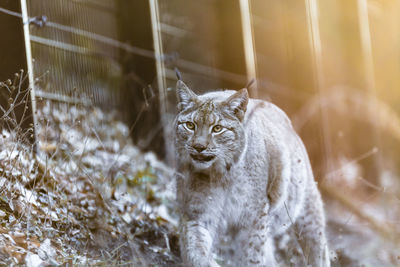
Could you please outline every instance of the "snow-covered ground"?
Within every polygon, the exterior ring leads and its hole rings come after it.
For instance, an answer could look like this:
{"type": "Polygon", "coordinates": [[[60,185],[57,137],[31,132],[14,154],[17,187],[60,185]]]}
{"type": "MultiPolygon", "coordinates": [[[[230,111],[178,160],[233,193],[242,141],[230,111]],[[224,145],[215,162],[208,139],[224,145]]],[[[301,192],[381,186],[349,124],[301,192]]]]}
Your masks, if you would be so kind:
{"type": "Polygon", "coordinates": [[[97,108],[88,109],[66,104],[56,104],[44,101],[39,107],[38,114],[39,124],[36,128],[38,139],[39,154],[33,153],[33,147],[24,143],[14,132],[3,129],[0,141],[0,215],[1,219],[0,234],[0,264],[9,266],[23,264],[34,266],[69,264],[88,265],[110,265],[125,264],[139,266],[153,264],[169,266],[177,262],[177,239],[176,235],[177,217],[174,210],[173,171],[167,167],[151,153],[142,153],[132,144],[127,126],[118,120],[117,113],[111,112],[106,113],[97,108]]]}

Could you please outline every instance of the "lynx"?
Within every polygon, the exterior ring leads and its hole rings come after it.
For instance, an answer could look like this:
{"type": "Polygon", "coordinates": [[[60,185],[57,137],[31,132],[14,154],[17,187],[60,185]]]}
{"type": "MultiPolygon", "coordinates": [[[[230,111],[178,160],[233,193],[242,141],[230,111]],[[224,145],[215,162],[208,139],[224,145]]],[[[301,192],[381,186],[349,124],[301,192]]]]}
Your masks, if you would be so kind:
{"type": "Polygon", "coordinates": [[[308,156],[302,142],[293,129],[290,121],[284,112],[270,102],[254,99],[249,99],[247,90],[211,92],[203,95],[197,95],[180,80],[177,82],[178,114],[175,120],[175,144],[177,156],[177,200],[180,205],[180,243],[183,266],[219,266],[214,258],[219,240],[225,236],[230,236],[233,250],[231,262],[233,266],[280,266],[284,265],[307,266],[330,266],[325,235],[325,220],[321,198],[314,180],[308,156]],[[298,250],[279,247],[277,240],[289,232],[295,233],[298,250]],[[286,254],[279,260],[278,250],[286,254]]]}

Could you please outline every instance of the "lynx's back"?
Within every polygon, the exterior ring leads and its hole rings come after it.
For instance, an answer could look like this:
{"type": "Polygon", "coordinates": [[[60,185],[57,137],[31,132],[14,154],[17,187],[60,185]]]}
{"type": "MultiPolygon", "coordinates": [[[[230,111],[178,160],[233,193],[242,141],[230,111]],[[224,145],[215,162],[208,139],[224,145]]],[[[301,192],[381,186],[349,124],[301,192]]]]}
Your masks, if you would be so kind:
{"type": "Polygon", "coordinates": [[[190,266],[217,266],[212,257],[215,246],[225,233],[231,234],[233,243],[237,245],[233,257],[236,266],[277,266],[277,250],[283,251],[275,242],[277,237],[289,232],[302,233],[302,237],[294,241],[294,246],[283,248],[284,256],[279,263],[294,264],[311,264],[315,266],[328,266],[327,247],[324,230],[325,222],[321,198],[315,184],[308,157],[302,142],[293,129],[289,120],[283,111],[271,103],[255,99],[248,99],[247,90],[214,92],[197,96],[182,82],[178,82],[179,113],[175,122],[178,166],[177,189],[177,198],[181,206],[181,250],[184,264],[190,266]]]}

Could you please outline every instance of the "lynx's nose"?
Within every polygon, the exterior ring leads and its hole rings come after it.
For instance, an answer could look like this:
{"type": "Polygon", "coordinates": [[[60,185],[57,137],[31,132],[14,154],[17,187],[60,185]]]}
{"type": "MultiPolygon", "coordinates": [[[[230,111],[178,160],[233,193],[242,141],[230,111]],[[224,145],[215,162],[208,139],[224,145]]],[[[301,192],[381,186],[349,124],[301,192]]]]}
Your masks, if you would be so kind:
{"type": "Polygon", "coordinates": [[[197,143],[193,145],[193,147],[196,151],[200,153],[201,152],[205,150],[206,148],[206,146],[202,144],[198,143],[197,143]]]}

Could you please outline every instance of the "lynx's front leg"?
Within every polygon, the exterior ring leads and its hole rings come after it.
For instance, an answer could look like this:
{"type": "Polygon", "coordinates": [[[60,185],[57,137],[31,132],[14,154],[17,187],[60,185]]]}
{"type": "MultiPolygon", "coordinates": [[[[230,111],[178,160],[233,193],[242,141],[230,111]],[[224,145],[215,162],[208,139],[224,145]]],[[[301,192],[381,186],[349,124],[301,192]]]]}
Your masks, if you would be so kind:
{"type": "Polygon", "coordinates": [[[244,257],[240,260],[240,264],[237,266],[266,266],[273,267],[277,266],[277,264],[274,256],[274,252],[273,239],[266,237],[262,238],[262,233],[260,232],[258,233],[254,232],[250,236],[247,243],[243,246],[244,257]]]}
{"type": "Polygon", "coordinates": [[[270,235],[269,223],[268,215],[266,211],[269,209],[267,205],[264,210],[259,212],[256,216],[249,220],[249,224],[240,232],[239,241],[240,246],[238,255],[239,257],[237,266],[264,266],[273,267],[277,266],[277,264],[274,255],[275,250],[274,249],[273,239],[270,235]]]}
{"type": "Polygon", "coordinates": [[[213,242],[214,230],[209,228],[208,230],[202,223],[194,221],[185,221],[181,223],[181,230],[180,239],[181,255],[183,262],[183,267],[215,267],[220,266],[213,260],[211,250],[213,242]]]}

